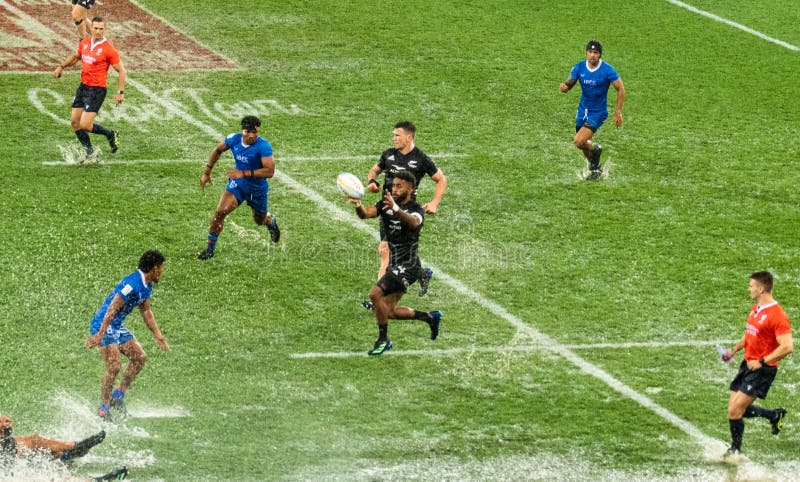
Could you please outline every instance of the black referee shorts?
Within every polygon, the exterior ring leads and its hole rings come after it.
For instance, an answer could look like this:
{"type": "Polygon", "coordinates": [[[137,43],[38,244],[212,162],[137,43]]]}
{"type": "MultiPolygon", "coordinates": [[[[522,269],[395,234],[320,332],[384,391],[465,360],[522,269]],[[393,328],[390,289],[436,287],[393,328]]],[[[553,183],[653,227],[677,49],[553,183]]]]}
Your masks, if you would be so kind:
{"type": "Polygon", "coordinates": [[[731,391],[740,391],[748,395],[760,398],[765,399],[777,373],[777,367],[766,366],[752,372],[747,366],[747,362],[743,360],[740,365],[738,373],[731,383],[730,388],[731,391]]]}
{"type": "Polygon", "coordinates": [[[106,97],[107,89],[104,87],[88,86],[82,83],[81,83],[77,90],[72,104],[72,108],[81,108],[86,112],[91,112],[98,113],[106,97]]]}

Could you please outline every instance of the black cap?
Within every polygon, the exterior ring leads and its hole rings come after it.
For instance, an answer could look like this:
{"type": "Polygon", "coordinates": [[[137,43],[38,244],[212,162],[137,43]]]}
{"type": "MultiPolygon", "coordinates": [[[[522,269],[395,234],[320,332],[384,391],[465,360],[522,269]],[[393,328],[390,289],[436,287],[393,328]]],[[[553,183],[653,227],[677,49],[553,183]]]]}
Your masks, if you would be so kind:
{"type": "Polygon", "coordinates": [[[593,50],[598,52],[602,55],[602,47],[601,43],[595,40],[591,40],[587,43],[585,51],[586,50],[587,51],[593,50]]]}

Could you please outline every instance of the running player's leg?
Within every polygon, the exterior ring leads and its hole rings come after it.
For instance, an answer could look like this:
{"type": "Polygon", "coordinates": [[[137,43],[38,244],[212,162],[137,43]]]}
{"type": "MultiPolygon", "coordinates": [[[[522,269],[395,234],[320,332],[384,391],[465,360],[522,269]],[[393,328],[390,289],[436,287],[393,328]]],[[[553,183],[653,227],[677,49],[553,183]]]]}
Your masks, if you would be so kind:
{"type": "Polygon", "coordinates": [[[576,133],[573,141],[575,146],[582,151],[587,160],[591,163],[595,147],[592,140],[595,131],[585,125],[579,128],[576,133]]]}
{"type": "Polygon", "coordinates": [[[259,225],[263,225],[267,227],[272,241],[276,243],[280,240],[280,229],[278,225],[277,220],[268,210],[268,186],[258,192],[253,192],[247,202],[251,206],[254,221],[259,225]]]}
{"type": "Polygon", "coordinates": [[[91,155],[93,152],[93,147],[87,131],[83,130],[81,127],[81,118],[84,112],[83,107],[76,107],[73,105],[70,118],[70,123],[79,141],[85,150],[87,155],[91,155]]]}
{"type": "Polygon", "coordinates": [[[389,265],[390,259],[390,251],[388,241],[383,240],[379,243],[378,250],[380,265],[378,275],[379,280],[385,275],[389,265]]]}
{"type": "Polygon", "coordinates": [[[101,401],[98,413],[101,417],[105,417],[108,413],[110,406],[110,399],[113,386],[121,367],[120,351],[118,343],[114,342],[105,345],[101,345],[99,349],[105,364],[105,372],[101,382],[101,401]]]}
{"type": "Polygon", "coordinates": [[[47,450],[53,457],[58,458],[62,457],[63,452],[71,450],[75,448],[76,443],[72,441],[62,441],[43,437],[37,434],[22,436],[15,436],[14,438],[18,446],[33,452],[41,450],[47,450]]]}
{"type": "Polygon", "coordinates": [[[88,8],[79,4],[80,2],[73,0],[73,4],[71,12],[71,15],[79,35],[81,39],[82,39],[91,35],[90,24],[88,17],[88,8]]]}
{"type": "Polygon", "coordinates": [[[229,187],[222,193],[216,209],[211,219],[208,234],[208,238],[207,247],[198,255],[198,259],[204,260],[213,257],[215,251],[217,240],[223,229],[226,216],[235,210],[239,206],[240,200],[230,191],[231,187],[229,181],[229,187]]]}
{"type": "Polygon", "coordinates": [[[128,358],[128,365],[123,373],[118,386],[115,391],[116,398],[120,399],[124,398],[126,392],[136,378],[139,373],[147,362],[147,354],[139,343],[136,338],[132,338],[120,344],[119,351],[128,358]]]}

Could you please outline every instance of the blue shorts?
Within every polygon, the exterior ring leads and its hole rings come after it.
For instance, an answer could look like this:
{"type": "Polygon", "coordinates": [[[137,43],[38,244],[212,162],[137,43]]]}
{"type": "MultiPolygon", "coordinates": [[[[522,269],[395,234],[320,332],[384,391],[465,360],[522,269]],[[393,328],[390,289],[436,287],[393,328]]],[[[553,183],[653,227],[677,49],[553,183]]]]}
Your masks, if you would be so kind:
{"type": "Polygon", "coordinates": [[[239,179],[229,179],[226,190],[235,196],[239,204],[246,202],[255,211],[261,213],[268,213],[268,194],[269,186],[266,182],[262,185],[253,183],[247,180],[239,179]]]}
{"type": "MultiPolygon", "coordinates": [[[[120,325],[116,330],[113,326],[109,326],[100,344],[101,347],[113,344],[121,345],[131,340],[135,339],[135,336],[129,331],[125,325],[120,325]]],[[[92,335],[95,335],[99,329],[99,326],[95,327],[93,325],[90,331],[92,335]]]]}
{"type": "Polygon", "coordinates": [[[576,132],[585,126],[595,132],[601,127],[608,117],[608,111],[591,111],[587,109],[579,109],[576,118],[576,132]]]}

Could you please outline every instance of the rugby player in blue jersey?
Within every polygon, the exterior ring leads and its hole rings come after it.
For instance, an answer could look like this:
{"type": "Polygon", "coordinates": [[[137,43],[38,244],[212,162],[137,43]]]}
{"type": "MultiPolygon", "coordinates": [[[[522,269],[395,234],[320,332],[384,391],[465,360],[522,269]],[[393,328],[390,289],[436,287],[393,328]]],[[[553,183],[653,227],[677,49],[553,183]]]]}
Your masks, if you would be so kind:
{"type": "Polygon", "coordinates": [[[211,182],[211,170],[222,154],[231,149],[235,162],[235,168],[226,173],[228,180],[226,189],[222,194],[215,212],[210,223],[207,246],[197,257],[201,260],[207,260],[214,256],[217,240],[223,228],[225,217],[236,209],[241,203],[246,201],[252,209],[253,218],[258,225],[266,225],[272,241],[277,243],[281,235],[276,219],[268,210],[268,196],[269,186],[267,179],[272,178],[275,170],[272,148],[269,141],[259,136],[261,121],[257,116],[246,116],[241,120],[242,133],[230,135],[214,148],[200,180],[201,189],[211,182]]]}
{"type": "Polygon", "coordinates": [[[114,408],[125,414],[125,409],[123,401],[127,390],[147,361],[147,355],[134,336],[123,323],[124,319],[138,306],[142,317],[147,327],[153,334],[156,342],[162,350],[169,351],[170,347],[166,339],[162,334],[150,308],[150,301],[153,284],[159,281],[163,272],[164,257],[159,251],[147,251],[141,257],[138,264],[138,269],[121,280],[107,297],[92,319],[90,331],[92,335],[84,342],[87,348],[98,346],[106,368],[101,384],[101,400],[98,412],[100,418],[110,419],[110,408],[114,408]],[[121,367],[120,354],[125,355],[129,361],[117,388],[112,389],[121,367]]]}
{"type": "Polygon", "coordinates": [[[614,115],[614,123],[619,128],[623,122],[622,113],[622,108],[625,96],[625,89],[621,78],[612,66],[601,60],[602,52],[602,46],[599,41],[591,40],[586,45],[586,60],[576,63],[572,69],[568,79],[559,85],[561,92],[566,93],[579,81],[582,92],[576,116],[576,134],[573,141],[576,147],[582,151],[585,157],[589,162],[589,173],[585,179],[591,180],[600,178],[602,174],[602,168],[600,161],[602,150],[601,146],[592,142],[592,137],[608,117],[607,98],[609,84],[617,90],[617,100],[614,115]]]}

